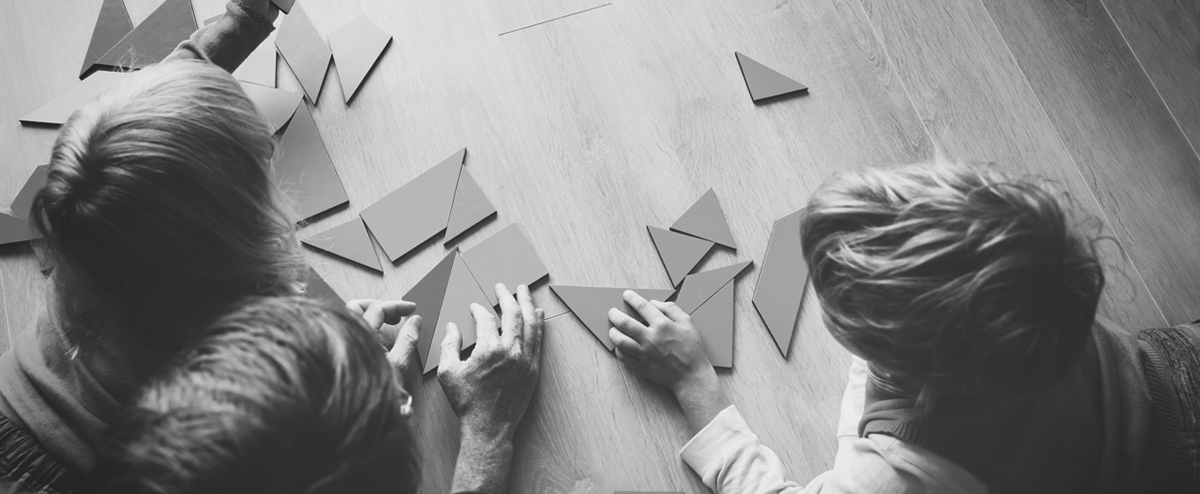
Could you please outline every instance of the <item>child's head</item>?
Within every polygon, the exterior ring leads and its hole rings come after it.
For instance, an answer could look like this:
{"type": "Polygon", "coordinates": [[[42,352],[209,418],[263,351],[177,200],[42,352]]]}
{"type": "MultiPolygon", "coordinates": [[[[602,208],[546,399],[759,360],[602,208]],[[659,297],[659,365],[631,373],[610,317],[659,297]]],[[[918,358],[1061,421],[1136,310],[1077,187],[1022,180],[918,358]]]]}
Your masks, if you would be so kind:
{"type": "Polygon", "coordinates": [[[211,63],[173,60],[129,75],[122,84],[82,108],[64,125],[53,148],[47,182],[33,201],[31,220],[46,239],[56,263],[56,284],[68,312],[86,310],[88,318],[120,329],[141,343],[167,350],[178,348],[186,338],[179,329],[200,328],[234,301],[248,295],[291,294],[303,271],[303,261],[294,243],[294,226],[269,175],[274,146],[271,133],[234,78],[211,63]]]}
{"type": "Polygon", "coordinates": [[[1030,390],[1055,381],[1075,362],[1089,334],[1105,279],[1090,240],[1073,231],[1057,195],[1040,183],[1009,179],[989,167],[937,163],[858,171],[837,176],[813,195],[802,228],[803,251],[810,268],[812,285],[821,302],[829,330],[847,349],[919,390],[922,401],[948,394],[995,396],[1030,390]]]}
{"type": "Polygon", "coordinates": [[[110,428],[98,453],[99,461],[92,479],[97,492],[138,494],[239,493],[415,493],[419,474],[402,389],[386,359],[384,350],[358,317],[300,297],[251,299],[204,331],[198,340],[155,376],[139,397],[110,428]]]}

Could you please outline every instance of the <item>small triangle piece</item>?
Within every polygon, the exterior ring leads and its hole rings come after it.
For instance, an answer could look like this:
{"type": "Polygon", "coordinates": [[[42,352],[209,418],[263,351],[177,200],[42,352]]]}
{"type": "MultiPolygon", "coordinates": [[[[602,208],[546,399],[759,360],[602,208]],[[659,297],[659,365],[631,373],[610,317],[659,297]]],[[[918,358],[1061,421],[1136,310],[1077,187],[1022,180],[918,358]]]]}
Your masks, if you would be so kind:
{"type": "Polygon", "coordinates": [[[307,286],[305,295],[310,298],[320,301],[328,305],[340,308],[345,308],[345,302],[319,274],[316,270],[310,267],[306,282],[307,286]]]}
{"type": "Polygon", "coordinates": [[[364,14],[329,34],[329,43],[336,66],[336,70],[342,87],[345,102],[349,103],[356,93],[363,81],[392,39],[391,35],[381,29],[364,14]]]}
{"type": "Polygon", "coordinates": [[[123,0],[104,0],[101,7],[81,69],[80,78],[84,77],[95,62],[129,33],[134,28],[123,0]]]}
{"type": "Polygon", "coordinates": [[[37,124],[60,125],[64,124],[74,112],[127,77],[124,73],[100,71],[91,74],[70,89],[20,119],[24,123],[37,124]]]}
{"type": "Polygon", "coordinates": [[[242,87],[249,99],[254,102],[271,130],[272,134],[278,133],[280,129],[290,121],[303,100],[303,94],[290,91],[277,89],[249,83],[242,83],[242,87]]]}
{"type": "Polygon", "coordinates": [[[421,325],[418,340],[417,350],[422,363],[427,364],[431,362],[429,355],[432,346],[440,346],[441,340],[434,340],[435,334],[443,338],[445,329],[438,324],[438,320],[457,252],[453,251],[447,255],[403,296],[403,300],[412,302],[417,306],[414,315],[421,315],[421,325]]]}
{"type": "Polygon", "coordinates": [[[709,188],[669,229],[704,239],[732,249],[736,249],[736,245],[724,214],[714,190],[709,188]]]}
{"type": "Polygon", "coordinates": [[[746,261],[741,263],[697,273],[685,277],[675,301],[678,306],[689,314],[694,312],[714,295],[748,268],[753,265],[753,261],[746,261]]]}
{"type": "Polygon", "coordinates": [[[635,310],[624,302],[623,293],[627,290],[633,290],[646,299],[664,301],[672,294],[674,290],[594,287],[551,285],[551,290],[564,302],[579,321],[592,332],[595,336],[610,352],[615,347],[608,336],[610,325],[607,314],[611,308],[615,308],[637,319],[642,320],[635,310]]]}
{"type": "Polygon", "coordinates": [[[463,167],[455,194],[443,243],[451,242],[473,226],[496,214],[496,210],[467,169],[463,167]]]}
{"type": "Polygon", "coordinates": [[[800,228],[806,209],[801,209],[778,220],[774,224],[753,297],[753,304],[766,325],[782,355],[786,358],[803,301],[808,275],[808,270],[801,247],[800,228]]]}
{"type": "Polygon", "coordinates": [[[744,80],[754,103],[764,102],[771,99],[800,93],[808,90],[807,86],[795,81],[739,52],[735,52],[744,80]]]}
{"type": "Polygon", "coordinates": [[[0,245],[4,245],[18,243],[38,239],[42,237],[26,220],[2,213],[0,213],[0,245]]]}
{"type": "Polygon", "coordinates": [[[348,198],[345,192],[307,105],[302,103],[298,108],[280,142],[282,153],[273,165],[274,178],[279,186],[292,201],[297,218],[301,221],[348,202],[348,198]]]}
{"type": "Polygon", "coordinates": [[[361,211],[360,215],[390,260],[394,262],[446,228],[463,162],[465,158],[466,147],[361,211]]]}
{"type": "Polygon", "coordinates": [[[706,352],[710,362],[714,367],[723,368],[732,368],[733,358],[735,284],[727,283],[714,295],[692,313],[692,318],[700,334],[706,352]]]}
{"type": "Polygon", "coordinates": [[[36,166],[31,175],[11,203],[10,208],[12,216],[25,220],[29,218],[31,206],[34,197],[46,183],[48,174],[49,165],[47,164],[36,166]]]}
{"type": "Polygon", "coordinates": [[[304,240],[301,242],[309,246],[343,258],[382,273],[382,269],[370,238],[360,217],[304,240]]]}
{"type": "Polygon", "coordinates": [[[487,299],[457,251],[453,250],[405,295],[404,299],[417,304],[417,314],[423,318],[418,341],[418,350],[425,373],[437,368],[440,360],[441,344],[445,336],[447,323],[454,322],[460,331],[463,339],[463,349],[470,348],[476,342],[476,331],[474,318],[470,312],[470,305],[477,304],[483,306],[495,316],[494,310],[486,303],[487,299]]]}
{"type": "Polygon", "coordinates": [[[276,45],[280,53],[297,78],[309,99],[315,104],[318,99],[332,55],[327,46],[301,6],[295,6],[282,22],[276,40],[276,45]]]}
{"type": "Polygon", "coordinates": [[[165,0],[159,7],[97,60],[88,70],[99,68],[111,70],[126,69],[139,69],[162,61],[183,41],[189,38],[197,29],[196,21],[190,0],[165,0]]]}
{"type": "Polygon", "coordinates": [[[673,286],[678,286],[689,273],[697,266],[704,256],[713,247],[713,242],[655,227],[649,226],[648,230],[673,286]]]}
{"type": "Polygon", "coordinates": [[[515,291],[519,284],[531,285],[549,276],[548,270],[517,224],[512,224],[491,236],[464,253],[463,258],[491,305],[495,306],[498,302],[494,288],[496,284],[503,283],[510,290],[515,291]]]}
{"type": "Polygon", "coordinates": [[[290,13],[296,0],[271,0],[271,4],[272,3],[283,12],[286,14],[290,13]]]}

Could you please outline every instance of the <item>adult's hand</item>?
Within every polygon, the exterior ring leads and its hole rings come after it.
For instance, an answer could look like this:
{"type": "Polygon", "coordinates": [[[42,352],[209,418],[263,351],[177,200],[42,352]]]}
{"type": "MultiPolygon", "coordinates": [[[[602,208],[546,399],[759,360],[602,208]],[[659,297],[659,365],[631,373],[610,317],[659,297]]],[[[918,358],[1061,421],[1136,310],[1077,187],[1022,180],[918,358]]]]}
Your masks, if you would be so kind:
{"type": "Polygon", "coordinates": [[[376,332],[376,336],[387,351],[387,359],[402,384],[410,370],[416,367],[416,351],[422,317],[414,315],[404,320],[402,325],[397,326],[405,316],[409,316],[417,309],[414,303],[401,300],[392,300],[358,299],[346,302],[346,309],[362,317],[369,327],[376,332]]]}

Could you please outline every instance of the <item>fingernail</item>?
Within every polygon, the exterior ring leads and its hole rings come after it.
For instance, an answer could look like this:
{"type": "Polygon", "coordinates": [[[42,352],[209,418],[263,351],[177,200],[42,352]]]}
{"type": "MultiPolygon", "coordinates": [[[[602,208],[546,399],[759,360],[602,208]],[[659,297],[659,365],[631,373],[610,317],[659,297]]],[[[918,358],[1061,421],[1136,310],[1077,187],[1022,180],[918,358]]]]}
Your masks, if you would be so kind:
{"type": "Polygon", "coordinates": [[[472,303],[470,306],[470,309],[472,310],[479,309],[483,309],[481,308],[483,307],[476,303],[472,303]]]}
{"type": "Polygon", "coordinates": [[[452,322],[448,322],[447,325],[447,329],[450,330],[456,330],[458,329],[456,324],[452,322]]]}

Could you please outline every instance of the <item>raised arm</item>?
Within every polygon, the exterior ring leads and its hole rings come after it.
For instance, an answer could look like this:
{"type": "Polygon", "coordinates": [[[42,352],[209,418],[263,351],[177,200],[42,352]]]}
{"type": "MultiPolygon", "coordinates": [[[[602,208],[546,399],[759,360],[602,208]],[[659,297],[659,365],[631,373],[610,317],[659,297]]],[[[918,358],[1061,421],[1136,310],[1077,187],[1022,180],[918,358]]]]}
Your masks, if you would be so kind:
{"type": "Polygon", "coordinates": [[[278,9],[268,0],[231,0],[226,6],[226,13],[212,24],[199,28],[189,39],[182,42],[166,59],[199,59],[208,61],[230,72],[234,71],[268,36],[274,28],[273,24],[279,13],[278,9]]]}

